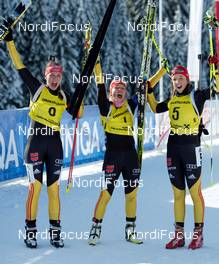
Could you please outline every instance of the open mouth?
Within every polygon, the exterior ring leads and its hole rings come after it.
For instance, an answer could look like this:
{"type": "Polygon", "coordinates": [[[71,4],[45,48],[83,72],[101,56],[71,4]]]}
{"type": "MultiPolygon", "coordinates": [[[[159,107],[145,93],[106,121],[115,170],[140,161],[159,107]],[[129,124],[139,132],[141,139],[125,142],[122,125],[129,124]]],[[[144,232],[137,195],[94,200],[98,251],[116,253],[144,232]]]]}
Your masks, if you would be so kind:
{"type": "Polygon", "coordinates": [[[52,86],[55,87],[57,86],[57,83],[52,83],[52,86]]]}
{"type": "Polygon", "coordinates": [[[122,99],[123,98],[123,94],[117,94],[117,98],[122,99]]]}

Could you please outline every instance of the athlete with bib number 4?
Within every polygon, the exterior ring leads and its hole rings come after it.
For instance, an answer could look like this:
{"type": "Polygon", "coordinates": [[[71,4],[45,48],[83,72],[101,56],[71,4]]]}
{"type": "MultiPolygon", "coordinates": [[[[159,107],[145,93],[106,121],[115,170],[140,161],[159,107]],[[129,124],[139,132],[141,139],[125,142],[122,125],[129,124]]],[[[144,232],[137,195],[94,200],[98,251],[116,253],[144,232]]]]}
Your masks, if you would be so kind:
{"type": "MultiPolygon", "coordinates": [[[[59,187],[59,181],[63,159],[63,154],[62,143],[60,137],[60,124],[63,112],[67,110],[71,115],[73,110],[73,101],[70,105],[70,98],[68,94],[61,89],[62,73],[63,69],[53,56],[48,63],[45,70],[45,76],[46,84],[43,84],[31,74],[22,62],[17,50],[16,50],[11,31],[5,39],[9,53],[14,65],[18,71],[22,79],[27,86],[31,96],[30,110],[29,115],[31,119],[31,134],[26,145],[24,158],[28,176],[29,176],[29,192],[26,204],[26,236],[24,241],[27,247],[32,248],[37,248],[37,235],[36,222],[38,206],[38,202],[43,180],[43,169],[45,164],[46,168],[47,182],[47,188],[49,204],[49,217],[50,227],[49,231],[51,244],[56,247],[63,247],[64,243],[61,237],[59,187]]],[[[78,116],[81,117],[83,113],[83,106],[81,106],[78,116]]]]}
{"type": "MultiPolygon", "coordinates": [[[[194,91],[190,83],[189,74],[186,68],[179,65],[174,68],[171,75],[173,91],[173,95],[170,99],[160,103],[156,102],[153,92],[153,89],[149,88],[148,100],[153,112],[158,113],[169,111],[170,125],[171,127],[167,145],[167,167],[174,194],[175,235],[173,239],[168,243],[166,245],[166,249],[174,249],[185,245],[184,227],[185,211],[185,198],[186,192],[185,181],[187,185],[194,204],[194,230],[192,240],[187,248],[192,249],[196,249],[202,247],[203,243],[204,209],[205,207],[201,189],[201,178],[202,156],[200,144],[200,138],[203,131],[202,118],[202,114],[205,102],[210,98],[212,91],[210,88],[203,90],[198,90],[194,91]]],[[[219,93],[219,78],[216,72],[216,85],[215,92],[219,93]]]]}

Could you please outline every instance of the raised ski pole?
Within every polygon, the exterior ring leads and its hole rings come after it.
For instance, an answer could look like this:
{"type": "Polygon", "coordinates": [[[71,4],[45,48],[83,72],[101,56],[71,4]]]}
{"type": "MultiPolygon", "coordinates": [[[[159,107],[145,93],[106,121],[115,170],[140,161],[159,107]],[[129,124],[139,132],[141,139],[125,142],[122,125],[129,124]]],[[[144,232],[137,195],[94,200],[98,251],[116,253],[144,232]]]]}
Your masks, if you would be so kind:
{"type": "Polygon", "coordinates": [[[145,125],[144,127],[145,119],[145,108],[147,97],[147,93],[148,85],[147,80],[149,79],[150,69],[151,58],[152,48],[152,37],[153,33],[151,29],[151,25],[155,22],[156,8],[156,1],[154,0],[148,0],[146,14],[144,21],[146,28],[144,43],[143,57],[142,61],[141,70],[140,76],[143,77],[143,82],[139,84],[138,93],[138,107],[137,116],[138,120],[137,143],[137,149],[139,165],[140,170],[142,166],[142,158],[144,143],[144,131],[145,125]]]}
{"type": "Polygon", "coordinates": [[[31,0],[21,0],[17,5],[12,11],[10,15],[6,19],[2,17],[0,17],[2,19],[2,23],[0,25],[0,41],[4,40],[4,39],[8,34],[11,28],[13,28],[16,24],[22,17],[28,9],[30,6],[32,2],[31,0]]]}
{"type": "MultiPolygon", "coordinates": [[[[79,120],[78,115],[75,121],[74,133],[72,151],[70,165],[68,177],[67,183],[66,192],[69,192],[72,187],[73,183],[73,170],[74,166],[75,152],[77,137],[78,126],[79,120]]],[[[92,29],[90,22],[88,31],[86,31],[84,49],[84,55],[82,63],[82,68],[84,67],[88,57],[90,48],[91,47],[92,29]]]]}
{"type": "MultiPolygon", "coordinates": [[[[166,59],[161,51],[154,35],[153,33],[152,35],[152,41],[154,45],[154,47],[155,47],[157,52],[159,55],[161,59],[161,61],[164,61],[166,59]]],[[[167,73],[170,74],[170,68],[167,62],[166,69],[167,73]]]]}
{"type": "MultiPolygon", "coordinates": [[[[210,164],[210,184],[212,185],[214,184],[213,171],[213,139],[212,135],[213,127],[213,119],[212,121],[213,113],[213,103],[212,96],[214,96],[214,89],[216,84],[215,77],[215,65],[214,63],[210,63],[210,110],[211,120],[210,127],[211,131],[210,148],[211,157],[210,164]]],[[[213,27],[218,27],[219,25],[219,23],[216,19],[212,12],[208,10],[204,18],[204,23],[208,25],[209,35],[209,52],[211,57],[214,57],[214,53],[213,36],[213,27]]]]}
{"type": "Polygon", "coordinates": [[[116,4],[117,0],[111,0],[109,4],[98,32],[95,39],[84,68],[81,75],[81,80],[77,86],[73,96],[72,99],[73,102],[76,102],[75,105],[73,113],[73,118],[76,118],[82,101],[86,90],[88,86],[89,82],[83,82],[84,77],[88,77],[85,79],[89,80],[93,72],[94,67],[98,56],[105,37],[111,18],[116,4]]]}

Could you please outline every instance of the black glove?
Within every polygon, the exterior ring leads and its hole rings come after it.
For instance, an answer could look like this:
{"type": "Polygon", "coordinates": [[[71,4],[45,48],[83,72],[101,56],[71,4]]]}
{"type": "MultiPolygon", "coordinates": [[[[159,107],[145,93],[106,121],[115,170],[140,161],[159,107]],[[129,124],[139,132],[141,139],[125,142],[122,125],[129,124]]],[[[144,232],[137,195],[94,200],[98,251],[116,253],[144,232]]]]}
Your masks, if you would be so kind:
{"type": "Polygon", "coordinates": [[[9,33],[5,36],[4,40],[7,42],[8,42],[13,40],[13,36],[12,31],[13,30],[9,29],[9,33]]]}
{"type": "Polygon", "coordinates": [[[10,21],[11,23],[11,18],[7,18],[9,19],[5,19],[3,24],[4,24],[5,27],[8,28],[8,33],[5,37],[4,39],[7,43],[8,42],[13,40],[13,36],[11,26],[10,28],[11,24],[10,21]]]}

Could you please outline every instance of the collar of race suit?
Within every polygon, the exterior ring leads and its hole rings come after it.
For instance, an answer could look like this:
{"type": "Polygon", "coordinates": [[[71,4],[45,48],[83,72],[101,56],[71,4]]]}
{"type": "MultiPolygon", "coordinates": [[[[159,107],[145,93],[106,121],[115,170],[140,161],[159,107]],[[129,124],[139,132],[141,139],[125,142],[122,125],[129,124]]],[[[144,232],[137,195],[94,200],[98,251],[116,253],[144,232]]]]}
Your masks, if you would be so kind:
{"type": "Polygon", "coordinates": [[[180,93],[176,92],[176,96],[178,96],[178,97],[190,94],[193,89],[193,86],[190,84],[189,83],[182,93],[180,93]]]}

